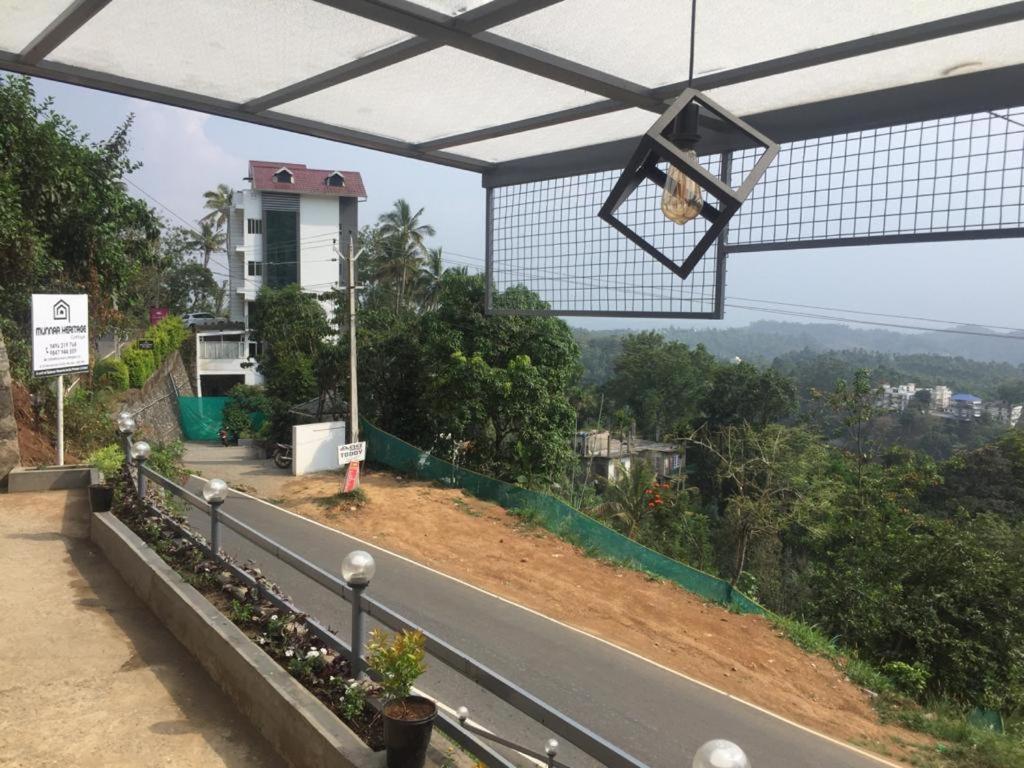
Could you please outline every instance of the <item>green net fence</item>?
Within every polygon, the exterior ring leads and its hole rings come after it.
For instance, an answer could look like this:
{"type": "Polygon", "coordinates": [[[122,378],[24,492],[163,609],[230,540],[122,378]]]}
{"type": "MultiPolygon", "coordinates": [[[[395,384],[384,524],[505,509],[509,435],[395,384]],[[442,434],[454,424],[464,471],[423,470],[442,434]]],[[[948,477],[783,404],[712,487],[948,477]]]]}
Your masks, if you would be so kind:
{"type": "MultiPolygon", "coordinates": [[[[231,398],[224,396],[198,397],[182,397],[178,397],[179,418],[185,441],[219,441],[219,431],[224,422],[224,409],[231,398]]],[[[250,413],[250,422],[254,431],[260,428],[266,417],[261,413],[250,413]]]]}
{"type": "Polygon", "coordinates": [[[765,609],[724,581],[652,550],[618,533],[597,520],[575,509],[564,502],[549,495],[529,490],[455,466],[407,443],[361,419],[361,428],[367,444],[367,460],[410,475],[464,489],[479,498],[494,502],[506,508],[527,512],[552,532],[587,550],[671,581],[706,599],[729,605],[742,612],[764,614],[765,609]]]}

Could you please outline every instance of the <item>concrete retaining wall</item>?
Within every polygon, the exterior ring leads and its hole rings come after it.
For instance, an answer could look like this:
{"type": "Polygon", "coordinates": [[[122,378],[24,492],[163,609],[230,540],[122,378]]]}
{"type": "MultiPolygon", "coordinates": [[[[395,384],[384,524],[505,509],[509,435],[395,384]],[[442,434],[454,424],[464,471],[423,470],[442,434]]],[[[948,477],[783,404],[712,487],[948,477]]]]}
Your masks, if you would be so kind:
{"type": "Polygon", "coordinates": [[[295,768],[383,768],[386,755],[371,750],[314,696],[252,642],[247,636],[172,569],[110,512],[92,515],[90,536],[133,590],[186,648],[285,760],[295,768]]]}
{"type": "Polygon", "coordinates": [[[40,468],[24,467],[14,467],[7,476],[9,493],[50,491],[86,488],[93,482],[98,482],[98,474],[94,468],[84,465],[71,465],[62,467],[44,467],[40,468]]]}

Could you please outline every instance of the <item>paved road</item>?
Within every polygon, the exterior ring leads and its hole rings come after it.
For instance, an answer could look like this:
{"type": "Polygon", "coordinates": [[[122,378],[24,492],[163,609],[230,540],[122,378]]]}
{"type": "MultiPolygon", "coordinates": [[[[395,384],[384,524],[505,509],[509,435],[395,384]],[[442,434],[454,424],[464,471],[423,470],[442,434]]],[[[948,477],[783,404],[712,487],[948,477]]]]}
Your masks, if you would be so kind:
{"type": "MultiPolygon", "coordinates": [[[[602,642],[392,554],[249,497],[233,494],[225,504],[224,510],[333,573],[340,573],[341,559],[353,548],[369,549],[377,560],[377,572],[369,593],[391,608],[456,646],[654,768],[689,767],[695,748],[710,738],[728,738],[742,745],[755,768],[878,768],[885,763],[783,721],[743,703],[688,680],[602,642]]],[[[539,748],[551,733],[437,662],[429,667],[420,687],[451,707],[467,704],[474,719],[502,735],[539,748]]],[[[348,605],[293,570],[225,529],[222,543],[229,555],[253,560],[308,612],[347,634],[348,605]]],[[[568,747],[559,757],[574,768],[595,764],[589,758],[568,747]]],[[[196,511],[193,523],[202,531],[209,527],[207,518],[196,511]]],[[[203,481],[191,479],[190,488],[199,492],[203,481]]]]}

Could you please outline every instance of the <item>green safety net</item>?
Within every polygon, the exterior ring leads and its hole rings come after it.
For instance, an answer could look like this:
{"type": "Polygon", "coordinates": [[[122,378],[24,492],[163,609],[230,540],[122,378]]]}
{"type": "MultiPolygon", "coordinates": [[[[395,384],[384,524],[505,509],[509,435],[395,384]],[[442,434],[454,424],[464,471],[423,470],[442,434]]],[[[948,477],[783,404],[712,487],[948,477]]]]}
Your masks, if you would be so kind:
{"type": "MultiPolygon", "coordinates": [[[[218,441],[220,429],[224,422],[224,409],[230,398],[225,396],[197,397],[178,397],[179,418],[185,441],[218,441]]],[[[250,422],[254,431],[262,425],[266,416],[261,413],[250,413],[250,422]]]]}
{"type": "Polygon", "coordinates": [[[367,444],[367,460],[410,475],[464,489],[479,498],[492,501],[506,508],[527,511],[552,532],[583,548],[673,582],[693,593],[712,601],[729,605],[742,612],[764,614],[765,609],[724,581],[652,550],[622,535],[595,519],[549,495],[529,490],[455,466],[407,443],[361,419],[361,428],[367,444]]]}

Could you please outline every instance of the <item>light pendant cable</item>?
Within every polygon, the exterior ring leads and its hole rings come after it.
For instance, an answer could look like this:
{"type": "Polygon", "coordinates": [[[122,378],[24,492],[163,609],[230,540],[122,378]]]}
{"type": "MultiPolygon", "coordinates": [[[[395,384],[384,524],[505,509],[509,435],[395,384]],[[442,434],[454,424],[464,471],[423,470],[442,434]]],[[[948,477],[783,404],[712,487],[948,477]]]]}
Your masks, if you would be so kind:
{"type": "Polygon", "coordinates": [[[692,0],[691,7],[691,19],[689,63],[689,75],[687,87],[692,87],[694,72],[695,44],[695,31],[696,9],[696,0],[692,0]]]}

